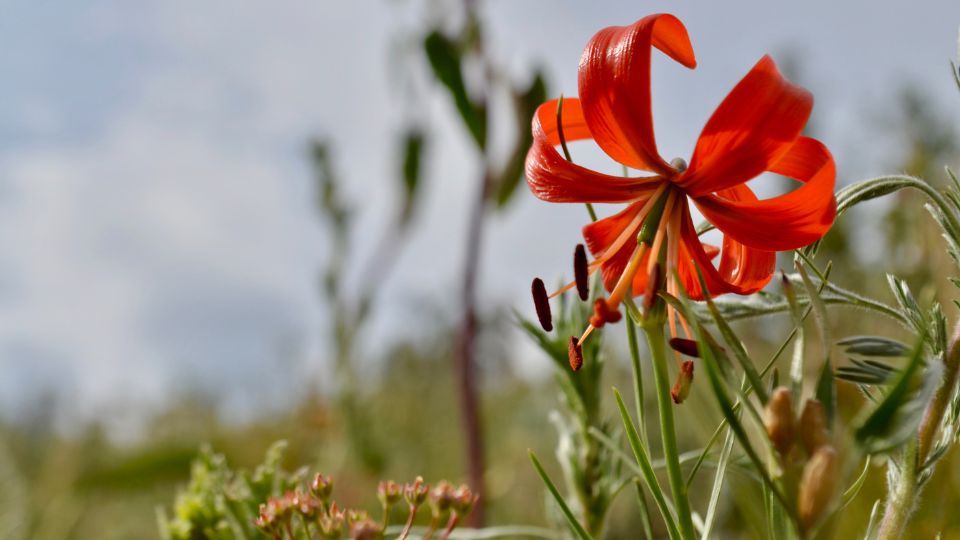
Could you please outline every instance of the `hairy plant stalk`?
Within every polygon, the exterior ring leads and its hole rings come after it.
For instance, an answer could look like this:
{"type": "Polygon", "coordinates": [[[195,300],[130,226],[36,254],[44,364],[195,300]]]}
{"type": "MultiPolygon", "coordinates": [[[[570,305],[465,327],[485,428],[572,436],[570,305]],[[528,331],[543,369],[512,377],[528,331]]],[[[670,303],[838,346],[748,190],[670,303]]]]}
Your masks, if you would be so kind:
{"type": "Polygon", "coordinates": [[[920,498],[919,471],[925,465],[955,391],[960,373],[960,323],[957,324],[944,363],[944,372],[942,382],[927,407],[920,425],[916,441],[910,443],[902,458],[896,484],[891,486],[877,538],[883,540],[897,539],[901,538],[911,515],[920,498]]]}
{"type": "Polygon", "coordinates": [[[944,369],[943,380],[926,410],[919,429],[918,444],[918,461],[921,466],[925,463],[943,418],[952,399],[960,372],[960,322],[955,328],[953,337],[944,362],[944,369]]]}
{"type": "Polygon", "coordinates": [[[900,462],[900,468],[895,485],[891,485],[884,512],[877,534],[877,540],[899,540],[902,536],[910,517],[914,510],[919,493],[918,486],[917,442],[910,442],[902,455],[900,462]]]}
{"type": "Polygon", "coordinates": [[[696,538],[686,484],[681,472],[673,413],[674,406],[670,392],[670,384],[667,366],[668,356],[665,351],[665,338],[662,321],[650,320],[643,326],[647,339],[653,369],[659,413],[663,453],[680,528],[681,539],[690,540],[696,538]]]}

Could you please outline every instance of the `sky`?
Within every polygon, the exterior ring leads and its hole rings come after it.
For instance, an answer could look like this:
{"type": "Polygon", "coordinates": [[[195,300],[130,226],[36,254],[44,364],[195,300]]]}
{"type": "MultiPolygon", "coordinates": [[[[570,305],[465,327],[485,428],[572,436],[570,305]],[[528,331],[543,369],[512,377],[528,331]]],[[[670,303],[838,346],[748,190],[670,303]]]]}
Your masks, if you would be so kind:
{"type": "MultiPolygon", "coordinates": [[[[412,120],[431,128],[422,212],[382,294],[372,330],[381,343],[422,330],[432,319],[410,314],[424,301],[454,311],[476,164],[468,141],[443,90],[425,88],[420,107],[409,107],[404,82],[421,75],[424,67],[410,60],[416,33],[444,17],[444,1],[282,0],[271,2],[90,0],[86,2],[4,0],[0,11],[0,416],[26,416],[41,397],[55,392],[69,422],[94,418],[134,430],[141,415],[190,390],[220,395],[226,413],[240,418],[288,399],[308,380],[324,385],[330,374],[324,314],[316,282],[329,248],[315,213],[307,142],[319,136],[332,142],[346,195],[362,213],[354,241],[361,260],[369,257],[377,234],[387,225],[395,189],[395,136],[412,120]]],[[[589,37],[603,26],[627,24],[651,12],[670,11],[686,23],[700,64],[691,72],[658,56],[653,68],[654,112],[659,146],[666,156],[688,156],[700,128],[724,95],[764,53],[782,62],[798,59],[796,76],[816,95],[814,128],[837,158],[841,183],[891,171],[891,142],[878,119],[905,83],[920,88],[947,118],[960,118],[960,101],[946,67],[956,55],[960,4],[951,0],[919,2],[636,2],[491,0],[482,3],[491,54],[520,81],[536,66],[546,70],[552,94],[575,95],[578,58],[589,37]]],[[[526,297],[531,277],[559,278],[585,219],[583,208],[541,203],[525,191],[489,222],[480,287],[484,306],[512,305],[529,314],[526,297]]],[[[513,335],[520,369],[533,373],[547,364],[513,335]]]]}

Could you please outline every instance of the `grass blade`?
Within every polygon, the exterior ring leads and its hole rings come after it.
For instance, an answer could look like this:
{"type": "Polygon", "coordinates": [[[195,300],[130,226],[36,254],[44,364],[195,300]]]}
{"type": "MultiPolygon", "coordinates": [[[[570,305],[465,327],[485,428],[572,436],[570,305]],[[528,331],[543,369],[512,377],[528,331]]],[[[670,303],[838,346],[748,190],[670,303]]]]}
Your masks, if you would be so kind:
{"type": "Polygon", "coordinates": [[[641,442],[640,437],[618,390],[613,388],[618,407],[630,444],[642,473],[642,477],[655,500],[667,527],[670,538],[676,540],[680,538],[679,531],[673,515],[669,509],[646,450],[641,442]]]}
{"type": "Polygon", "coordinates": [[[539,476],[559,506],[567,521],[570,527],[580,540],[592,540],[591,537],[579,522],[574,514],[571,510],[555,485],[549,477],[532,450],[528,450],[528,454],[539,476]]]}

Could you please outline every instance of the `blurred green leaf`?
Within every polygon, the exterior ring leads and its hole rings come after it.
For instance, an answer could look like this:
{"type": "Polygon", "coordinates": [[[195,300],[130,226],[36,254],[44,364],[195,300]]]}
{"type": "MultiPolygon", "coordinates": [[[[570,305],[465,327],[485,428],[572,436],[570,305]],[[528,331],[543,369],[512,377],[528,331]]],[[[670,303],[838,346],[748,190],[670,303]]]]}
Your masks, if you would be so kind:
{"type": "Polygon", "coordinates": [[[574,514],[560,493],[556,486],[549,477],[532,450],[528,450],[529,457],[534,466],[538,475],[560,508],[572,531],[582,540],[591,540],[591,537],[579,522],[574,514]]]}
{"type": "Polygon", "coordinates": [[[904,357],[909,354],[910,348],[905,344],[896,340],[880,336],[851,336],[837,341],[837,345],[843,347],[846,353],[870,357],[904,357]]]}
{"type": "Polygon", "coordinates": [[[457,41],[452,40],[439,31],[435,30],[427,35],[424,41],[424,50],[435,77],[447,88],[464,123],[476,144],[480,149],[484,149],[486,145],[487,117],[485,104],[474,102],[468,94],[463,74],[463,60],[461,46],[457,41]]]}
{"type": "Polygon", "coordinates": [[[503,208],[511,199],[524,176],[524,164],[527,153],[532,143],[531,121],[538,107],[546,100],[547,90],[542,72],[537,71],[534,76],[529,86],[521,91],[514,91],[513,98],[513,104],[516,117],[517,138],[512,151],[496,183],[496,202],[498,207],[503,208]]]}
{"type": "Polygon", "coordinates": [[[402,176],[404,191],[403,203],[400,220],[402,224],[408,223],[413,214],[417,192],[419,187],[422,173],[422,157],[425,145],[425,135],[419,128],[412,128],[404,135],[403,142],[402,176]]]}
{"type": "Polygon", "coordinates": [[[855,430],[855,440],[870,454],[883,453],[894,449],[907,440],[915,433],[921,419],[924,408],[939,383],[942,367],[940,363],[933,363],[924,370],[923,347],[924,334],[922,334],[911,355],[908,363],[898,376],[879,404],[865,418],[855,430]]]}
{"type": "Polygon", "coordinates": [[[641,439],[618,390],[614,388],[614,393],[623,424],[636,460],[642,472],[642,478],[660,510],[662,517],[667,527],[670,538],[675,540],[681,538],[677,525],[676,520],[667,503],[665,494],[658,481],[650,459],[649,452],[641,439]]]}

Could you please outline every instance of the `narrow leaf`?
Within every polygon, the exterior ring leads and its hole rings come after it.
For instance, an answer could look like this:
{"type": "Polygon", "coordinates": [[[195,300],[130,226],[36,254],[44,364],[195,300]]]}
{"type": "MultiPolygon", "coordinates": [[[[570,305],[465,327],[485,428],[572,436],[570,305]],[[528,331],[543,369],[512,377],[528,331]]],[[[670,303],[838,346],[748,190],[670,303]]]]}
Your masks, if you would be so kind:
{"type": "Polygon", "coordinates": [[[538,474],[560,508],[566,519],[572,531],[582,540],[590,540],[591,537],[579,522],[555,485],[549,477],[532,450],[528,450],[528,454],[538,474]]]}
{"type": "Polygon", "coordinates": [[[630,444],[642,473],[642,477],[648,489],[652,494],[667,528],[671,539],[679,539],[680,535],[675,519],[668,506],[663,491],[660,486],[647,452],[618,390],[613,389],[619,410],[630,444]]]}

